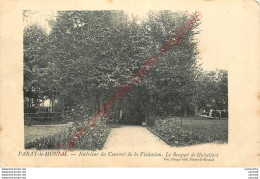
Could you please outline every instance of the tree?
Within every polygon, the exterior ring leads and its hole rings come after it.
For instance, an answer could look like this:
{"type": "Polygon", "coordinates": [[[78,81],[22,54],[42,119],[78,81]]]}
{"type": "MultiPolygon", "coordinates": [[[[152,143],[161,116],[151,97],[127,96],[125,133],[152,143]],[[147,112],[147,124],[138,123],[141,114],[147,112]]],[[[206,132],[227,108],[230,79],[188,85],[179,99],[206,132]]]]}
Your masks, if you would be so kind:
{"type": "MultiPolygon", "coordinates": [[[[193,29],[184,35],[181,39],[181,44],[173,47],[169,44],[170,48],[165,56],[160,56],[160,61],[156,67],[156,72],[153,73],[152,80],[155,85],[153,90],[150,91],[155,91],[157,105],[156,109],[160,111],[165,114],[186,115],[188,108],[193,108],[194,104],[195,88],[195,79],[194,77],[198,70],[197,62],[198,54],[198,49],[197,47],[198,43],[195,39],[195,35],[199,32],[193,29]]],[[[151,11],[146,21],[145,20],[145,25],[151,27],[149,32],[154,44],[156,44],[157,49],[156,50],[159,55],[159,48],[165,44],[172,37],[176,30],[185,25],[189,18],[189,14],[185,12],[180,12],[174,13],[170,11],[158,11],[160,12],[151,11]]]]}
{"type": "Polygon", "coordinates": [[[216,110],[224,110],[228,111],[228,74],[226,70],[218,70],[216,71],[209,71],[201,72],[199,76],[198,85],[198,97],[199,95],[198,101],[198,105],[200,109],[204,109],[207,111],[211,110],[209,109],[214,109],[215,111],[215,118],[216,116],[216,110]]]}
{"type": "Polygon", "coordinates": [[[44,58],[45,53],[45,49],[44,45],[47,38],[47,34],[45,30],[41,27],[35,24],[34,24],[24,28],[24,39],[23,43],[24,47],[24,84],[23,88],[24,94],[24,99],[25,105],[24,107],[25,111],[36,110],[44,97],[41,80],[42,80],[46,79],[42,76],[43,74],[43,70],[41,70],[47,66],[46,60],[44,58]]]}
{"type": "MultiPolygon", "coordinates": [[[[119,85],[127,82],[131,83],[131,92],[122,102],[117,104],[111,113],[109,121],[113,122],[121,120],[119,115],[120,111],[124,111],[123,115],[126,124],[130,118],[139,118],[147,121],[153,116],[180,115],[192,114],[195,105],[196,89],[195,75],[198,71],[197,61],[198,57],[197,43],[195,36],[198,32],[195,28],[184,35],[181,39],[181,45],[176,45],[164,56],[160,54],[160,47],[165,46],[165,42],[173,36],[174,30],[179,28],[186,23],[190,16],[187,12],[152,11],[148,14],[147,18],[142,20],[137,17],[133,16],[131,18],[122,11],[68,11],[64,12],[59,12],[56,19],[50,21],[51,27],[50,33],[45,41],[46,47],[44,72],[39,73],[40,78],[44,78],[44,82],[40,89],[44,92],[43,96],[52,100],[56,100],[62,105],[64,109],[72,109],[84,110],[85,115],[93,115],[105,102],[104,100],[114,95],[119,85]],[[154,67],[149,69],[149,73],[144,71],[142,72],[144,76],[139,84],[132,81],[132,75],[136,73],[140,75],[140,70],[146,62],[146,58],[150,60],[154,56],[158,56],[159,62],[154,67]]],[[[137,120],[132,122],[138,124],[137,120]]]]}

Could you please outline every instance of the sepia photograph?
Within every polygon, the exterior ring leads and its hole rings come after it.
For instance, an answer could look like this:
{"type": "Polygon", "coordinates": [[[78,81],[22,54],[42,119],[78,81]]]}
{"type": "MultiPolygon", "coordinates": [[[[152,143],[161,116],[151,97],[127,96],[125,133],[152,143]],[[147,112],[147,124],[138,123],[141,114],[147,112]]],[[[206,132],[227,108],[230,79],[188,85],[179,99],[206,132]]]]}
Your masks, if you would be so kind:
{"type": "MultiPolygon", "coordinates": [[[[69,172],[68,168],[75,168],[71,175],[79,168],[134,168],[145,167],[161,168],[260,167],[260,129],[259,110],[260,105],[259,54],[259,3],[249,0],[225,1],[211,1],[145,0],[141,1],[99,0],[94,2],[87,0],[76,0],[72,1],[62,0],[35,0],[11,1],[6,0],[0,2],[0,124],[0,167],[25,167],[20,171],[26,174],[26,167],[60,168],[65,167],[63,172],[69,172]]],[[[255,171],[249,168],[242,171],[247,174],[255,171]]],[[[141,170],[144,175],[149,174],[153,176],[152,172],[141,170]]],[[[208,177],[219,176],[209,172],[208,177]]],[[[191,179],[193,172],[179,172],[191,175],[191,179]]],[[[106,172],[95,172],[106,175],[106,172]]]]}
{"type": "Polygon", "coordinates": [[[23,85],[24,109],[24,149],[35,149],[39,150],[56,149],[59,155],[64,155],[68,152],[75,149],[92,151],[106,149],[112,149],[124,146],[131,147],[144,145],[152,147],[156,146],[169,148],[193,146],[207,143],[228,144],[228,71],[212,64],[208,67],[202,63],[206,60],[201,54],[199,50],[201,30],[200,26],[203,21],[203,14],[197,10],[193,12],[164,10],[160,11],[150,11],[140,14],[135,14],[120,10],[106,11],[53,11],[43,14],[35,11],[23,10],[24,27],[23,32],[23,68],[24,72],[23,85]],[[41,24],[37,23],[40,17],[41,24]]]}

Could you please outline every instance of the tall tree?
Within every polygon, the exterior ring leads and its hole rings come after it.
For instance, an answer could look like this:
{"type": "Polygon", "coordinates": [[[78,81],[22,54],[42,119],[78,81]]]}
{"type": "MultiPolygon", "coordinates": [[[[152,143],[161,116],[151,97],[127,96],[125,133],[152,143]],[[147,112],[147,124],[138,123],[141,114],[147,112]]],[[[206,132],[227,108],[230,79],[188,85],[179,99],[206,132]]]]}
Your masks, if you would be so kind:
{"type": "Polygon", "coordinates": [[[24,94],[24,100],[25,104],[24,109],[29,112],[33,107],[35,112],[41,101],[44,97],[44,91],[42,88],[42,82],[45,78],[43,73],[44,73],[43,69],[47,67],[47,64],[45,59],[44,58],[46,50],[45,49],[44,45],[47,38],[47,34],[45,30],[41,27],[35,24],[34,24],[24,28],[24,39],[23,43],[24,47],[24,84],[23,88],[24,94]]]}

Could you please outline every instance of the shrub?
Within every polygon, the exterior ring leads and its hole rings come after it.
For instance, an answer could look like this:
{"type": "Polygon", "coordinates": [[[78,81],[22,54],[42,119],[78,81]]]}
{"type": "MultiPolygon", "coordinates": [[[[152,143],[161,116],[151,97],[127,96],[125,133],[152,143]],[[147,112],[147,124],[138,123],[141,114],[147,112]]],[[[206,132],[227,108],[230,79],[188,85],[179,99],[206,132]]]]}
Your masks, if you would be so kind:
{"type": "Polygon", "coordinates": [[[221,117],[225,118],[228,117],[227,112],[223,111],[221,113],[221,117]]]}

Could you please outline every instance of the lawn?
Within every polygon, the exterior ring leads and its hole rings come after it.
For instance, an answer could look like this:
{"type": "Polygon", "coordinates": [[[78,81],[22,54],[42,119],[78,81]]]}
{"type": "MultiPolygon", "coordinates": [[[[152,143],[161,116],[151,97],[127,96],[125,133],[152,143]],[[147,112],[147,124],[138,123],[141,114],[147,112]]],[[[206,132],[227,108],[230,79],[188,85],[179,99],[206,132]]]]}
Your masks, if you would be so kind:
{"type": "Polygon", "coordinates": [[[180,117],[175,118],[171,118],[163,119],[159,119],[155,120],[154,125],[150,126],[150,130],[170,145],[175,146],[180,146],[195,145],[205,143],[228,143],[228,119],[209,119],[205,118],[195,117],[182,118],[182,124],[180,117]]]}
{"type": "Polygon", "coordinates": [[[73,141],[73,150],[77,149],[88,150],[97,150],[97,149],[101,150],[103,146],[110,131],[110,127],[106,126],[103,122],[97,122],[94,127],[90,127],[87,121],[76,121],[73,123],[61,124],[57,125],[53,125],[31,126],[25,126],[25,149],[30,149],[35,148],[40,150],[51,149],[56,149],[60,144],[64,144],[68,148],[68,140],[73,141]],[[72,136],[75,136],[75,131],[80,131],[78,130],[83,127],[84,127],[86,131],[84,135],[79,138],[75,137],[75,142],[72,136]]]}
{"type": "Polygon", "coordinates": [[[47,137],[57,133],[59,133],[66,129],[70,127],[72,127],[72,122],[70,122],[65,124],[47,125],[40,125],[24,126],[24,135],[25,143],[33,142],[33,141],[42,137],[47,137]]]}

